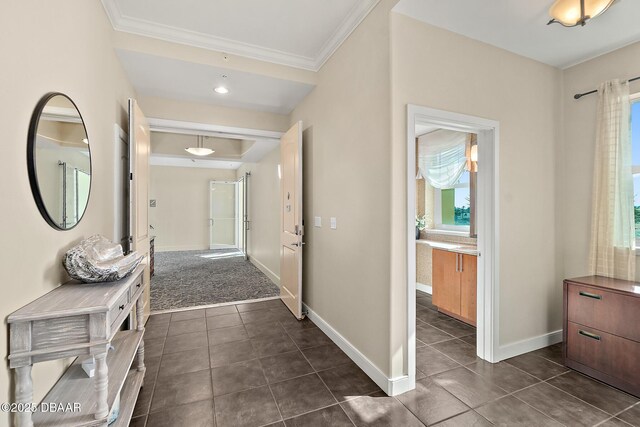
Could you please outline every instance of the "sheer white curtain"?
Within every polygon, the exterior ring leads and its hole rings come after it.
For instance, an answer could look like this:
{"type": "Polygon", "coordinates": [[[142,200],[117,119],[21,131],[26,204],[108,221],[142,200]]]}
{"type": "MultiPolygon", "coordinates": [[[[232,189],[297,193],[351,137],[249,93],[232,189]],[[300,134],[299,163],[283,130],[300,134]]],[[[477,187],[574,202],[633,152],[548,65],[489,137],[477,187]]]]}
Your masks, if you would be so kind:
{"type": "Polygon", "coordinates": [[[465,169],[467,158],[466,158],[467,134],[465,133],[441,129],[423,135],[418,138],[418,159],[419,173],[432,187],[440,189],[452,188],[460,178],[465,169]]]}
{"type": "Polygon", "coordinates": [[[635,279],[635,240],[633,194],[632,151],[630,133],[630,104],[628,83],[614,80],[600,84],[598,92],[597,125],[592,217],[592,228],[590,262],[591,273],[604,276],[630,280],[635,279]]]}

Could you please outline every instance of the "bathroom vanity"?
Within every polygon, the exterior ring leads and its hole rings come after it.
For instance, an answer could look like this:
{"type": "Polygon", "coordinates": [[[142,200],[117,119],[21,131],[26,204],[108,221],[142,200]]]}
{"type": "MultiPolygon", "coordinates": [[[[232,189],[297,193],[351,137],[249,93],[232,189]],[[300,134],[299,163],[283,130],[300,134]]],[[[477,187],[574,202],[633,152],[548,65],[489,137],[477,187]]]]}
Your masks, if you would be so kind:
{"type": "Polygon", "coordinates": [[[477,289],[477,248],[467,245],[442,244],[442,247],[432,247],[432,301],[439,311],[471,325],[476,326],[477,289]]]}

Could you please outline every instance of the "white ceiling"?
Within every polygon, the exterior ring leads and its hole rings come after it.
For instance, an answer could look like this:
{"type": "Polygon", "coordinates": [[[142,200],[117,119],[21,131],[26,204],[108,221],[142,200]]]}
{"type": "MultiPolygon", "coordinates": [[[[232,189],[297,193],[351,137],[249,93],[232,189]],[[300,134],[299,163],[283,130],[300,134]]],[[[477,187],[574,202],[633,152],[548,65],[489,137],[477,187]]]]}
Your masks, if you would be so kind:
{"type": "Polygon", "coordinates": [[[393,10],[424,22],[507,50],[559,68],[565,68],[600,55],[636,41],[640,41],[640,0],[619,0],[605,13],[589,22],[583,27],[565,28],[558,24],[546,25],[549,20],[548,9],[554,0],[493,0],[489,1],[467,0],[400,0],[393,10]]]}
{"type": "Polygon", "coordinates": [[[281,64],[317,71],[380,0],[161,0],[101,0],[115,29],[123,31],[281,64]]]}
{"type": "Polygon", "coordinates": [[[255,110],[281,114],[288,114],[313,89],[312,85],[245,72],[232,70],[142,53],[117,49],[117,54],[130,80],[139,94],[158,97],[220,105],[228,107],[255,110]],[[229,94],[221,95],[212,90],[218,85],[223,85],[229,89],[229,94]],[[224,79],[221,75],[228,75],[224,79]]]}

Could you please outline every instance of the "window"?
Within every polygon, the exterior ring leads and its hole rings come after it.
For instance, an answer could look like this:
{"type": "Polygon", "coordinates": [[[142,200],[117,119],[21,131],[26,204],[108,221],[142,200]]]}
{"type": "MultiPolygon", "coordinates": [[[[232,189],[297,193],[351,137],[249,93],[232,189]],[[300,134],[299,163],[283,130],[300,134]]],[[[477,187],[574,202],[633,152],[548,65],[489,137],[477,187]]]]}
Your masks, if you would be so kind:
{"type": "Polygon", "coordinates": [[[435,228],[438,229],[469,232],[471,220],[470,197],[470,173],[466,170],[460,177],[460,178],[451,188],[435,190],[434,199],[435,228]]]}
{"type": "Polygon", "coordinates": [[[417,137],[416,180],[416,216],[421,218],[424,214],[426,228],[432,230],[439,230],[447,232],[458,232],[475,237],[474,205],[475,201],[475,191],[477,172],[477,138],[475,134],[443,129],[435,129],[417,137]]]}
{"type": "Polygon", "coordinates": [[[631,113],[631,127],[632,149],[632,161],[634,189],[634,205],[635,227],[636,247],[640,247],[640,93],[639,93],[632,96],[631,113]]]}

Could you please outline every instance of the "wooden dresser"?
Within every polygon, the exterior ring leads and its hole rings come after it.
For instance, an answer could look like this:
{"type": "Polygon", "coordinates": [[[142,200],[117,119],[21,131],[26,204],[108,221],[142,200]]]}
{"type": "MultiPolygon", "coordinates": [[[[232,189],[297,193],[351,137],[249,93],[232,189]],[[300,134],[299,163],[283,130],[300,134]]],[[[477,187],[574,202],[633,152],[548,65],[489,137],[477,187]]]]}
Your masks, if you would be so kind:
{"type": "Polygon", "coordinates": [[[564,337],[563,352],[566,366],[574,369],[634,395],[640,397],[640,283],[608,278],[599,276],[588,276],[564,280],[564,324],[563,333],[564,337]]]}
{"type": "Polygon", "coordinates": [[[15,388],[15,400],[16,408],[14,422],[18,427],[43,426],[106,426],[108,414],[120,394],[120,415],[113,426],[128,426],[145,373],[143,335],[143,287],[144,266],[140,265],[129,277],[116,282],[89,284],[70,282],[59,287],[8,316],[10,338],[9,347],[9,366],[16,371],[15,388]],[[46,396],[35,411],[31,412],[33,394],[31,371],[33,363],[78,356],[46,396]],[[92,355],[95,359],[95,376],[91,379],[83,372],[81,362],[92,355]],[[136,308],[136,329],[120,330],[124,322],[136,308]],[[51,411],[52,405],[67,405],[65,411],[51,411]],[[132,365],[137,354],[137,364],[132,365]]]}

